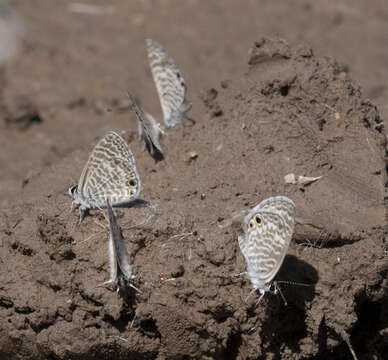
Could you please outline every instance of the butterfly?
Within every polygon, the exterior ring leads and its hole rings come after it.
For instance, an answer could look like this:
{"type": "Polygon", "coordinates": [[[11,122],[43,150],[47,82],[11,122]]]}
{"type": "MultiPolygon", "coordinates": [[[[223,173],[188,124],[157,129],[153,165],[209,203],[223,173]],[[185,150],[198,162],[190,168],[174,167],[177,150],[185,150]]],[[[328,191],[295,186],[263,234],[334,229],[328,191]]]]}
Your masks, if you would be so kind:
{"type": "Polygon", "coordinates": [[[148,151],[153,158],[156,162],[164,159],[164,155],[159,142],[160,135],[161,131],[160,126],[153,117],[149,114],[143,111],[137,104],[133,96],[129,92],[128,94],[130,102],[130,108],[135,114],[138,120],[139,136],[143,140],[148,151]]]}
{"type": "Polygon", "coordinates": [[[114,283],[118,287],[117,290],[124,289],[129,286],[138,291],[138,290],[132,283],[134,276],[132,273],[132,268],[129,262],[129,256],[125,246],[123,237],[117,222],[116,217],[110,204],[109,199],[107,199],[106,206],[108,211],[109,225],[110,231],[108,251],[109,251],[110,279],[104,283],[104,285],[114,283]]]}
{"type": "Polygon", "coordinates": [[[88,209],[100,209],[105,207],[108,199],[113,206],[127,203],[135,199],[139,196],[141,188],[141,183],[139,175],[136,169],[135,160],[132,153],[127,144],[121,136],[111,130],[99,141],[92,151],[86,164],[83,170],[78,184],[73,184],[68,187],[68,193],[73,199],[73,206],[78,204],[80,212],[80,222],[88,209]]]}
{"type": "MultiPolygon", "coordinates": [[[[247,267],[247,274],[253,286],[253,291],[259,290],[261,294],[259,302],[266,292],[271,291],[272,282],[282,264],[289,246],[293,234],[295,223],[295,205],[293,201],[287,197],[283,196],[276,196],[264,200],[250,211],[245,217],[243,221],[243,226],[245,230],[244,235],[238,237],[239,246],[244,257],[247,267]]],[[[275,293],[277,292],[275,285],[275,293]]]]}
{"type": "Polygon", "coordinates": [[[165,124],[167,127],[171,127],[183,122],[185,115],[191,108],[191,103],[185,99],[186,91],[186,84],[183,75],[172,58],[167,53],[161,45],[155,41],[147,38],[145,41],[150,66],[154,81],[155,82],[161,105],[165,124]]]}
{"type": "Polygon", "coordinates": [[[26,31],[25,27],[16,11],[1,0],[0,5],[0,64],[4,64],[11,59],[20,52],[22,40],[26,37],[26,31]]]}

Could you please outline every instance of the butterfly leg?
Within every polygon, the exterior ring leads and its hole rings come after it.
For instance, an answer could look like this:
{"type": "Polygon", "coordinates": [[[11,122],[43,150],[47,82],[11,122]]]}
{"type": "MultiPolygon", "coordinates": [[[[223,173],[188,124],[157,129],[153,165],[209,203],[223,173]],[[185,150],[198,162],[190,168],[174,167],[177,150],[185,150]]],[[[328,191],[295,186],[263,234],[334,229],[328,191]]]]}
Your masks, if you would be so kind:
{"type": "Polygon", "coordinates": [[[162,135],[166,135],[165,131],[163,127],[160,123],[157,123],[154,125],[157,130],[158,134],[158,139],[160,135],[161,132],[162,135]]]}
{"type": "Polygon", "coordinates": [[[275,282],[272,284],[274,288],[273,293],[274,294],[276,295],[278,293],[280,294],[284,302],[285,306],[289,305],[288,304],[280,288],[276,282],[275,282]]]}
{"type": "Polygon", "coordinates": [[[85,209],[81,207],[79,207],[79,211],[80,217],[79,219],[79,223],[80,225],[83,220],[85,216],[88,212],[88,209],[85,209]]]}
{"type": "Polygon", "coordinates": [[[136,287],[132,284],[132,281],[127,279],[122,276],[120,276],[118,277],[117,286],[117,292],[123,291],[121,292],[126,293],[126,289],[127,291],[129,287],[135,290],[136,292],[141,293],[141,291],[136,287]]]}
{"type": "Polygon", "coordinates": [[[248,299],[256,290],[257,289],[255,289],[251,290],[251,291],[248,295],[245,300],[246,303],[248,299]]]}
{"type": "Polygon", "coordinates": [[[257,302],[256,301],[256,306],[260,303],[265,294],[265,291],[263,291],[260,296],[257,302]]]}
{"type": "Polygon", "coordinates": [[[100,285],[97,286],[105,286],[116,282],[116,281],[115,279],[111,279],[109,280],[104,282],[100,285]]]}
{"type": "Polygon", "coordinates": [[[130,282],[129,281],[129,286],[135,290],[136,292],[141,293],[141,291],[130,282]]]}
{"type": "Polygon", "coordinates": [[[243,275],[247,273],[245,270],[244,272],[242,272],[237,274],[231,275],[234,277],[238,277],[243,275]]]}
{"type": "Polygon", "coordinates": [[[100,284],[95,287],[107,287],[109,285],[114,284],[115,288],[117,285],[117,290],[118,292],[118,288],[116,279],[111,279],[107,281],[106,281],[101,284],[100,284]]]}

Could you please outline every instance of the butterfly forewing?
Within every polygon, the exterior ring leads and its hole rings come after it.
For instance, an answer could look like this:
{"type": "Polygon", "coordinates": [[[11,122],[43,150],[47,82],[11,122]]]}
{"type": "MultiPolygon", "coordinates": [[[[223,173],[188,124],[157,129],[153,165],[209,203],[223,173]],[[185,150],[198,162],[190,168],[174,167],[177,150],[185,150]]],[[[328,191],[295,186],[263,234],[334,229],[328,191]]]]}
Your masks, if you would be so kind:
{"type": "Polygon", "coordinates": [[[185,113],[189,110],[191,106],[190,103],[185,100],[186,88],[186,84],[183,75],[172,58],[167,53],[162,46],[155,41],[150,39],[145,39],[149,63],[162,107],[164,120],[166,126],[173,126],[183,121],[185,113]]]}
{"type": "Polygon", "coordinates": [[[78,187],[79,194],[90,203],[90,208],[104,207],[107,199],[114,205],[127,202],[134,199],[139,195],[141,184],[136,169],[134,157],[128,146],[121,136],[114,132],[110,132],[100,140],[93,150],[82,173],[78,187]]]}

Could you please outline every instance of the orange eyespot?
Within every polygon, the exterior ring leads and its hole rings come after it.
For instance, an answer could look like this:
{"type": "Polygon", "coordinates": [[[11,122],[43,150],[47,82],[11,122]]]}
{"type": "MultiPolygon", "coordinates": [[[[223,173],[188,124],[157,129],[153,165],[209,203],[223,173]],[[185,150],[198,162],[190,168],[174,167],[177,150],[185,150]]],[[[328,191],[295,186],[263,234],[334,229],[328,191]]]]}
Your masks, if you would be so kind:
{"type": "Polygon", "coordinates": [[[257,214],[254,218],[255,223],[259,226],[262,226],[262,220],[260,216],[258,215],[257,214]]]}
{"type": "Polygon", "coordinates": [[[137,184],[137,181],[134,179],[129,179],[127,182],[128,187],[132,188],[136,188],[137,184]]]}

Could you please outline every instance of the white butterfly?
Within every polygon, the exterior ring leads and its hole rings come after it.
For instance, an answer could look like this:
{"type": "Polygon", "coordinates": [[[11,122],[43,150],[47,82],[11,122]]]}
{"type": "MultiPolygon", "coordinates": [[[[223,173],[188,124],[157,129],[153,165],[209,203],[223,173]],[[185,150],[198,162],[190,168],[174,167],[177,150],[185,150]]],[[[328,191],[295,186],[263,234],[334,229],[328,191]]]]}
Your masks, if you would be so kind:
{"type": "Polygon", "coordinates": [[[159,97],[162,108],[164,120],[167,127],[171,127],[183,122],[185,115],[191,108],[191,103],[185,99],[186,91],[186,84],[183,75],[172,58],[167,53],[162,46],[155,41],[147,38],[145,41],[150,66],[159,97]]]}
{"type": "Polygon", "coordinates": [[[141,182],[135,166],[135,160],[132,153],[127,144],[121,136],[111,130],[99,141],[92,151],[86,164],[83,170],[78,184],[69,185],[68,192],[73,198],[73,204],[78,205],[80,210],[81,221],[85,212],[90,209],[100,209],[106,207],[106,202],[108,199],[113,206],[127,203],[135,199],[139,196],[141,188],[141,182]]]}
{"type": "Polygon", "coordinates": [[[108,248],[109,252],[110,278],[104,285],[113,283],[120,289],[125,289],[128,285],[138,291],[138,290],[132,283],[134,276],[132,273],[132,268],[129,261],[129,258],[120,229],[117,223],[116,217],[108,199],[106,205],[108,210],[109,224],[110,229],[109,244],[108,248]]]}
{"type": "MultiPolygon", "coordinates": [[[[265,200],[251,210],[244,219],[243,223],[246,233],[238,238],[239,246],[242,252],[246,262],[248,276],[253,286],[254,290],[259,290],[261,294],[260,300],[265,293],[271,289],[272,282],[282,264],[290,243],[293,234],[295,222],[295,205],[293,201],[287,197],[283,196],[275,196],[265,200]]],[[[275,284],[275,292],[277,291],[275,284]]]]}

